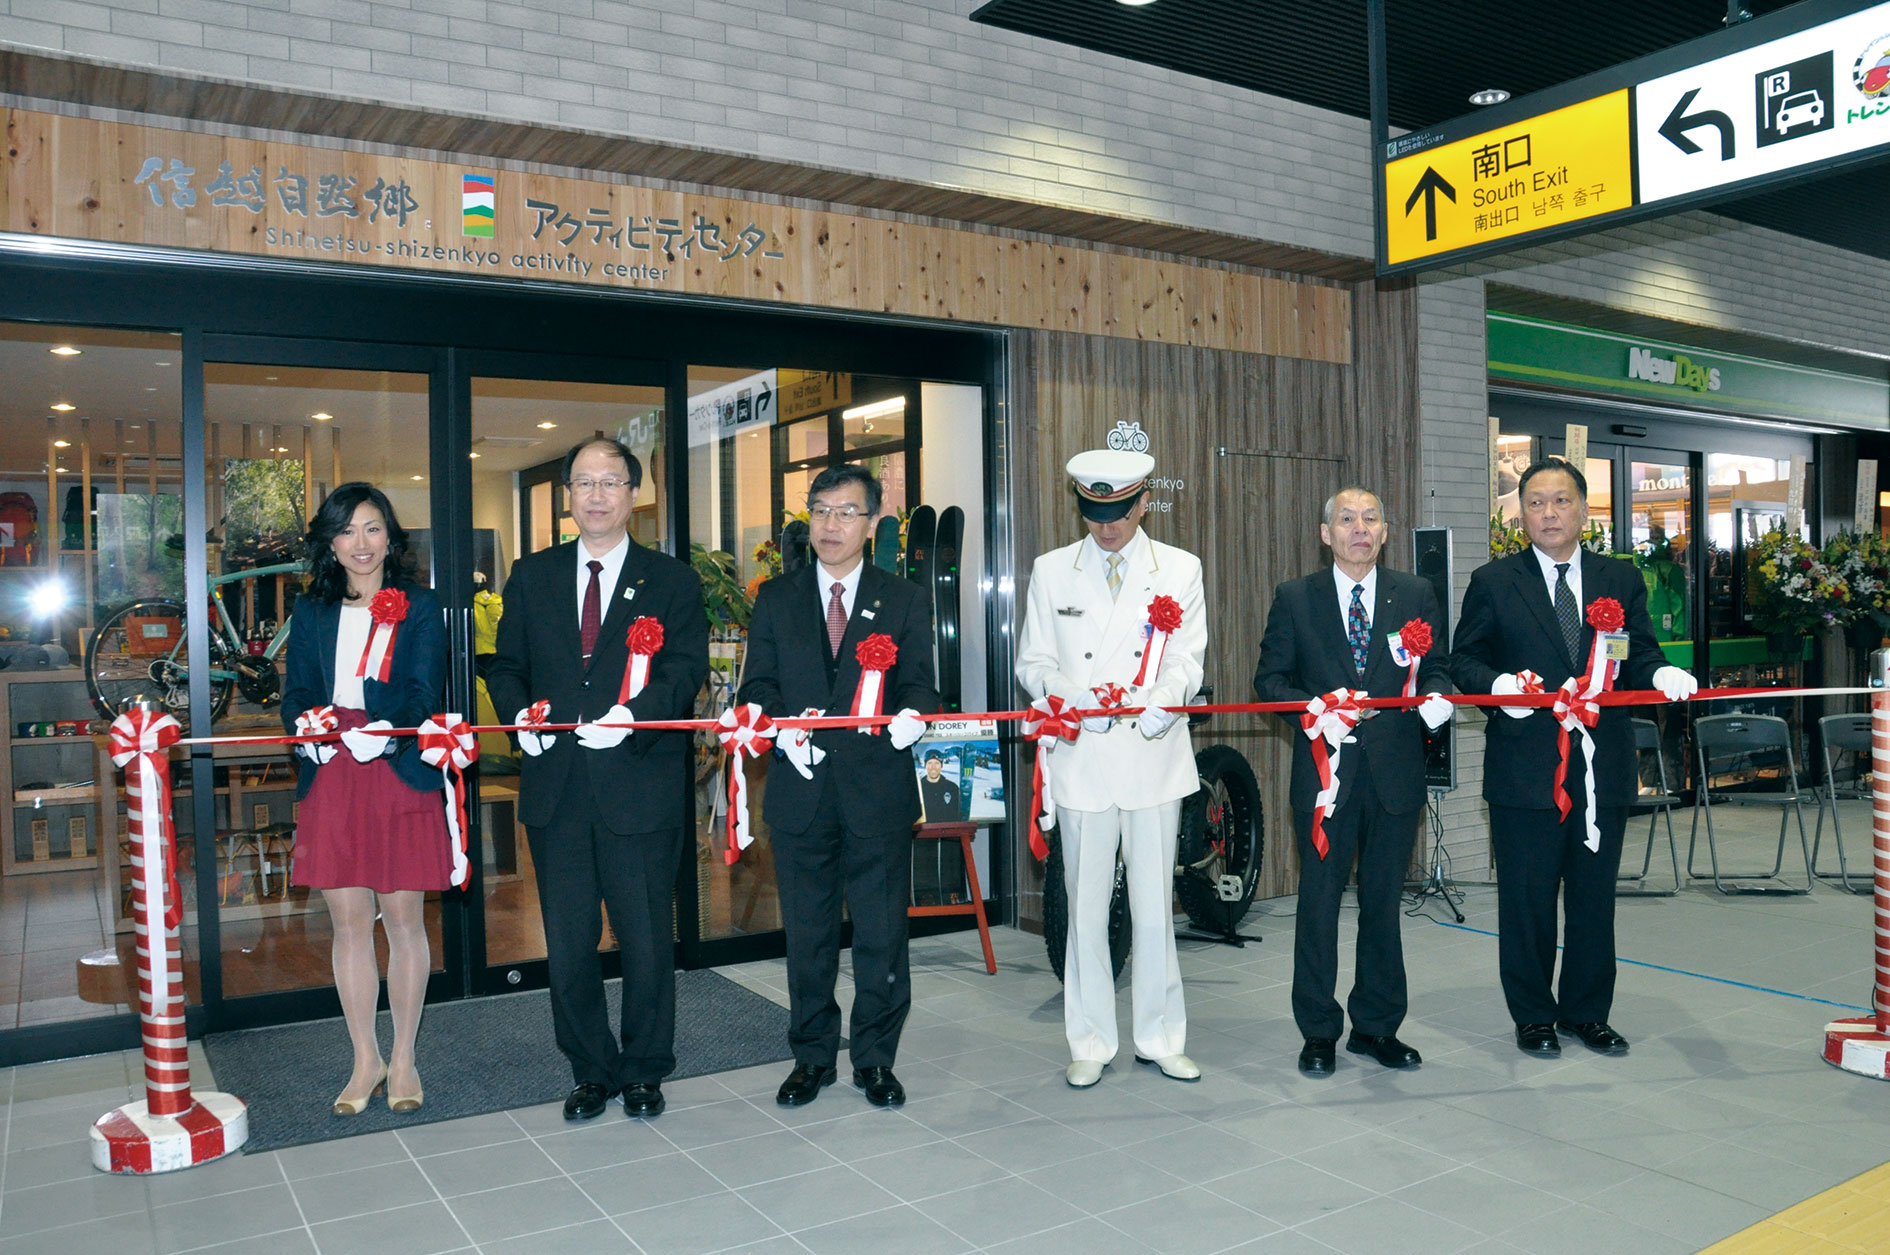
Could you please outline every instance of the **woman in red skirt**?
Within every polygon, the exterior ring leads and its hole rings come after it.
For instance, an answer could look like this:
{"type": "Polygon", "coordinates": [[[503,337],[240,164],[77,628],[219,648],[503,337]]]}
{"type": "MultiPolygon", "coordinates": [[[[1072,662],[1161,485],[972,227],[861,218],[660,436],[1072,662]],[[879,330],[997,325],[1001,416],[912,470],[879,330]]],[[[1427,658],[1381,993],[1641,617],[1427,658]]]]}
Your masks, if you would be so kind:
{"type": "Polygon", "coordinates": [[[294,883],[322,890],[333,927],[332,970],[355,1053],[352,1074],[332,1105],[335,1115],[358,1115],[384,1086],[392,1111],[416,1111],[424,1098],[413,1054],[431,961],[424,919],[424,894],[449,885],[451,866],[441,773],[421,760],[415,738],[379,735],[384,729],[416,727],[439,707],[447,671],[445,636],[437,597],[407,577],[407,537],[384,493],[357,481],[336,487],[310,522],[306,538],[312,584],[297,603],[289,650],[282,719],[293,734],[339,729],[342,741],[302,744],[294,883]],[[387,985],[395,1035],[389,1059],[383,1063],[375,1030],[380,977],[372,930],[378,906],[389,949],[387,985]]]}

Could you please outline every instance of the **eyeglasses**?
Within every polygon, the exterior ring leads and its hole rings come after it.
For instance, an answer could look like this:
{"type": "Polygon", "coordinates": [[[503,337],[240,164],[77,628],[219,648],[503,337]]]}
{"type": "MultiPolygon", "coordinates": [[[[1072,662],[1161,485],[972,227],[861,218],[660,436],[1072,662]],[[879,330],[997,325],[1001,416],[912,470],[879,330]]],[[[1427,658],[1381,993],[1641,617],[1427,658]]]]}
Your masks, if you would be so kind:
{"type": "Polygon", "coordinates": [[[606,477],[600,478],[580,477],[569,481],[568,486],[574,493],[584,495],[596,490],[608,494],[614,494],[631,486],[631,481],[626,478],[616,477],[606,477]]]}
{"type": "Polygon", "coordinates": [[[865,516],[866,512],[856,505],[848,504],[836,507],[823,504],[810,507],[810,516],[814,521],[821,522],[836,519],[844,523],[851,523],[865,516]]]}

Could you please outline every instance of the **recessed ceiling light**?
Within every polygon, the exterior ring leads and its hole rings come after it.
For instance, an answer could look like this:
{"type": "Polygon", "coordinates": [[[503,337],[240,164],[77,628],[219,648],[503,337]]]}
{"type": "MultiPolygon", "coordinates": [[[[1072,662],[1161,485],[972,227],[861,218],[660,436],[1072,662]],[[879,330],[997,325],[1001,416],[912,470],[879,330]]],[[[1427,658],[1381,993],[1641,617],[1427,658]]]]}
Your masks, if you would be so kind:
{"type": "Polygon", "coordinates": [[[1121,4],[1132,7],[1139,7],[1153,2],[1153,0],[1117,0],[1121,4]]]}
{"type": "Polygon", "coordinates": [[[289,453],[289,448],[282,446],[277,446],[270,451],[277,453],[289,453]]]}
{"type": "Polygon", "coordinates": [[[140,424],[132,423],[128,425],[128,430],[136,430],[140,429],[140,424]]]}
{"type": "Polygon", "coordinates": [[[535,426],[542,430],[551,430],[557,428],[557,423],[550,421],[542,421],[535,426]]]}
{"type": "Polygon", "coordinates": [[[280,377],[276,375],[265,375],[264,377],[266,381],[277,381],[280,377]]]}
{"type": "Polygon", "coordinates": [[[477,451],[472,451],[468,453],[470,459],[479,459],[482,455],[477,451]]]}
{"type": "Polygon", "coordinates": [[[50,408],[55,411],[63,413],[73,411],[76,407],[69,403],[61,402],[53,404],[50,408]]]}
{"type": "Polygon", "coordinates": [[[333,418],[332,414],[325,412],[315,412],[310,417],[316,421],[329,421],[333,418]]]}
{"type": "Polygon", "coordinates": [[[147,392],[155,392],[159,389],[154,386],[148,386],[143,389],[147,392]]]}
{"type": "Polygon", "coordinates": [[[417,474],[410,476],[410,479],[415,482],[423,482],[425,477],[422,475],[417,474]]]}
{"type": "Polygon", "coordinates": [[[62,449],[70,447],[70,442],[62,439],[53,441],[53,447],[62,449]]]}
{"type": "Polygon", "coordinates": [[[1498,88],[1489,88],[1474,92],[1469,97],[1469,102],[1476,106],[1483,107],[1495,105],[1505,102],[1511,98],[1511,93],[1506,90],[1498,88]]]}
{"type": "Polygon", "coordinates": [[[55,355],[67,357],[79,355],[83,352],[79,348],[69,345],[59,345],[50,349],[49,352],[55,355]]]}

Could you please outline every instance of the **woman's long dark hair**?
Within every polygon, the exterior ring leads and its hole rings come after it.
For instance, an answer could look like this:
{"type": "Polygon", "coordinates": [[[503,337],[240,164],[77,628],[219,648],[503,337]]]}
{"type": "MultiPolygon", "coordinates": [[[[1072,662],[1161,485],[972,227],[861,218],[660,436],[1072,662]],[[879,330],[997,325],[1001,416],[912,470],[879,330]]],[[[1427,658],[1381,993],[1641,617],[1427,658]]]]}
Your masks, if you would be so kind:
{"type": "Polygon", "coordinates": [[[365,501],[379,510],[386,526],[389,546],[382,578],[384,587],[410,579],[408,534],[400,525],[388,497],[374,485],[358,481],[340,485],[331,492],[309,522],[303,544],[311,571],[311,582],[307,595],[328,604],[348,598],[348,575],[332,549],[332,541],[350,526],[357,507],[365,501]]]}

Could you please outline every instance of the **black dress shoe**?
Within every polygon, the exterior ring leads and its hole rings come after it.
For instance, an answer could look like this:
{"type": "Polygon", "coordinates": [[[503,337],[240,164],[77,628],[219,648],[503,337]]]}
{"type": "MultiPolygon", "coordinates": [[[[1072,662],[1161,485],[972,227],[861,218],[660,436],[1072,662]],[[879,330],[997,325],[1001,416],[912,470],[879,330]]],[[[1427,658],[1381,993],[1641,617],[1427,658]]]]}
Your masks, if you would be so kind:
{"type": "Polygon", "coordinates": [[[1422,1062],[1419,1052],[1390,1034],[1382,1035],[1367,1034],[1354,1030],[1348,1037],[1347,1048],[1350,1052],[1370,1055],[1387,1068],[1405,1068],[1418,1066],[1422,1062]]]}
{"type": "Polygon", "coordinates": [[[611,1096],[611,1090],[602,1084],[590,1082],[580,1082],[568,1093],[563,1109],[564,1119],[571,1121],[592,1119],[603,1112],[611,1096]]]}
{"type": "Polygon", "coordinates": [[[1516,1039],[1519,1049],[1525,1053],[1542,1057],[1558,1057],[1560,1053],[1560,1043],[1552,1023],[1519,1024],[1516,1029],[1516,1039]]]}
{"type": "Polygon", "coordinates": [[[1625,1055],[1629,1049],[1629,1042],[1605,1022],[1598,1021],[1594,1022],[1572,1023],[1559,1020],[1558,1027],[1576,1036],[1590,1049],[1606,1055],[1625,1055]]]}
{"type": "Polygon", "coordinates": [[[1298,1068],[1303,1074],[1314,1077],[1331,1076],[1335,1069],[1335,1057],[1336,1039],[1307,1038],[1298,1058],[1298,1068]]]}
{"type": "Polygon", "coordinates": [[[906,1098],[905,1091],[890,1067],[855,1068],[852,1083],[863,1091],[870,1104],[880,1107],[894,1107],[902,1105],[906,1098]]]}
{"type": "Polygon", "coordinates": [[[666,1102],[660,1088],[660,1083],[633,1083],[626,1086],[622,1092],[622,1101],[626,1116],[652,1118],[660,1115],[665,1110],[666,1102]]]}
{"type": "Polygon", "coordinates": [[[833,1084],[837,1077],[837,1069],[832,1066],[798,1064],[777,1090],[776,1104],[789,1107],[805,1105],[815,1100],[823,1087],[833,1084]]]}

